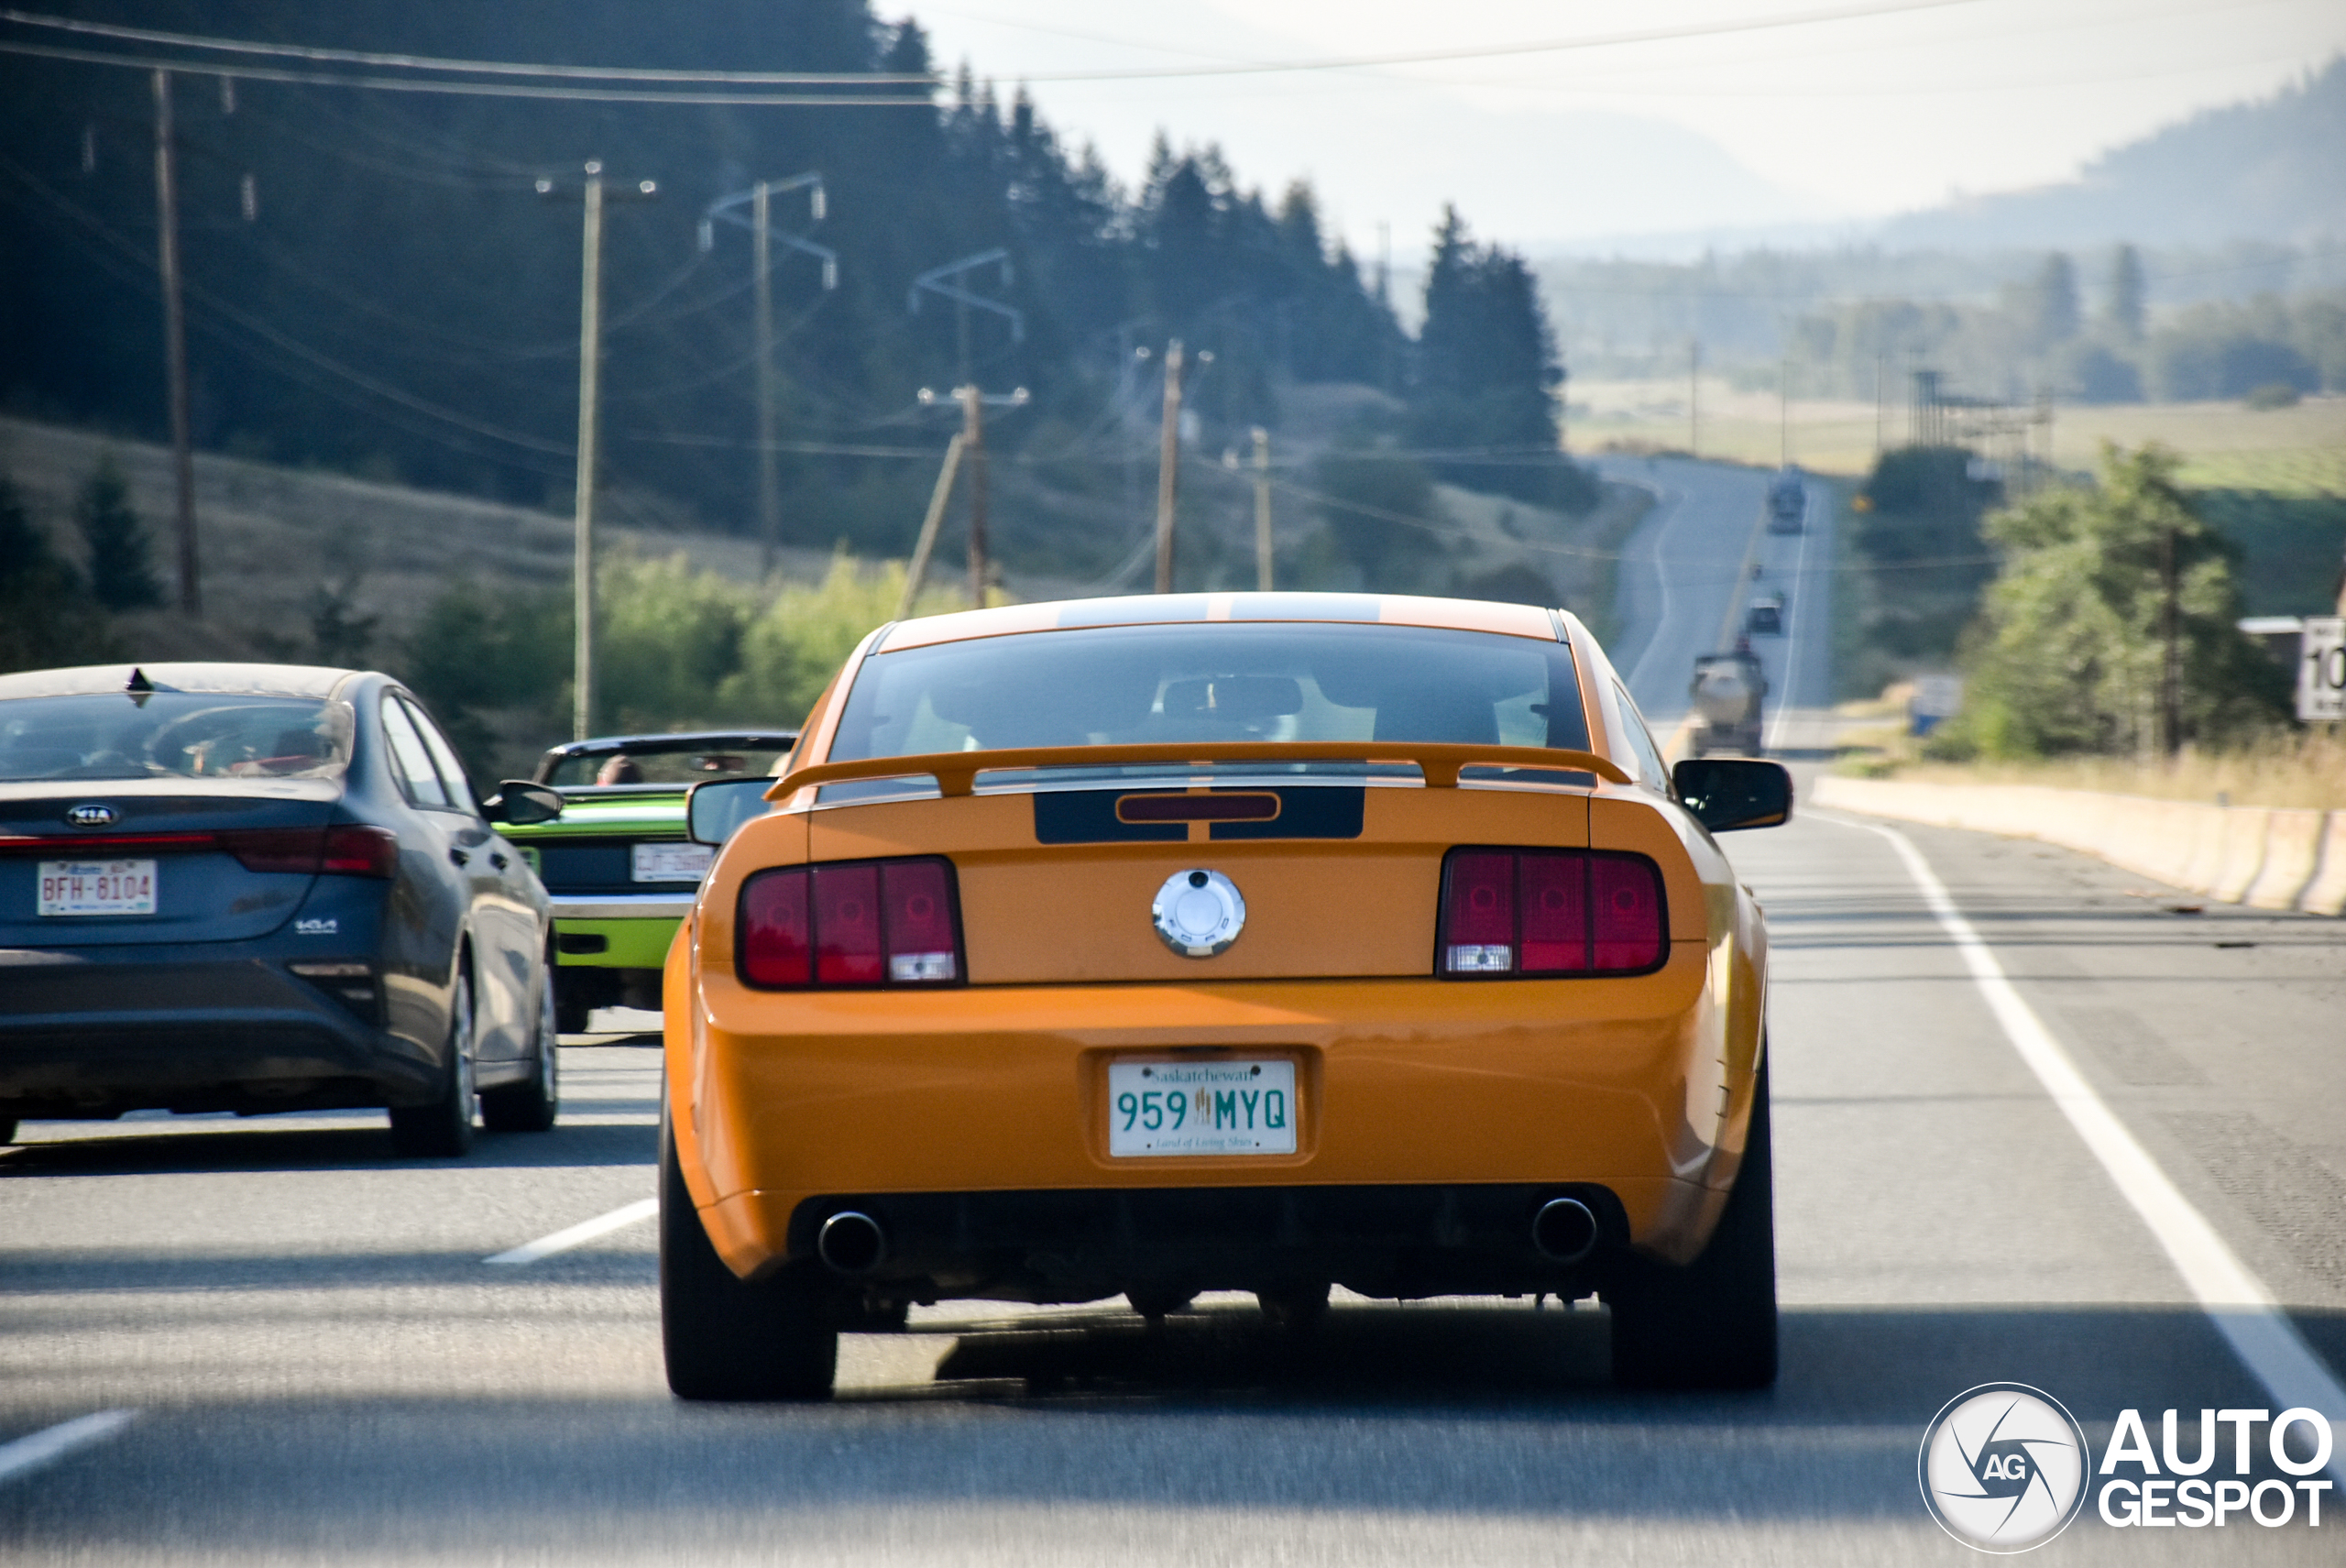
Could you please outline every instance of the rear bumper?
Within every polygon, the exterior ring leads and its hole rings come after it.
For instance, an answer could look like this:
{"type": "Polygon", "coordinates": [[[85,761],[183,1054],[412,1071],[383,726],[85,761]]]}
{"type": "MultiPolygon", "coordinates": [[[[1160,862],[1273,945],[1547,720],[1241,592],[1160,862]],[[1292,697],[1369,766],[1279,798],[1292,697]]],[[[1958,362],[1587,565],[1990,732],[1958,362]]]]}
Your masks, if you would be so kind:
{"type": "Polygon", "coordinates": [[[133,1109],[268,1111],[417,1102],[428,1098],[440,1079],[437,1066],[325,988],[288,972],[276,954],[258,956],[248,944],[180,944],[161,947],[0,954],[0,1114],[28,1118],[110,1117],[133,1109]]]}
{"type": "Polygon", "coordinates": [[[1573,1297],[1601,1287],[1628,1245],[1627,1220],[1617,1198],[1599,1186],[1496,1184],[1445,1186],[1275,1186],[941,1193],[824,1195],[798,1204],[789,1233],[793,1255],[814,1255],[819,1228],[831,1215],[850,1210],[872,1218],[885,1238],[881,1260],[852,1277],[868,1291],[911,1299],[969,1298],[1049,1302],[1091,1300],[1128,1291],[1177,1299],[1209,1289],[1234,1289],[1273,1295],[1306,1283],[1336,1283],[1365,1295],[1391,1298],[1549,1291],[1573,1297]],[[1532,1221],[1542,1204],[1559,1197],[1581,1201],[1597,1219],[1597,1243],[1585,1257],[1565,1262],[1542,1254],[1532,1239],[1532,1221]]]}
{"type": "Polygon", "coordinates": [[[941,1194],[1337,1189],[1599,1189],[1617,1205],[1624,1244],[1683,1261],[1705,1242],[1738,1162],[1758,1048],[1756,1021],[1732,1039],[1702,944],[1679,942],[1663,970],[1633,979],[1454,983],[1421,979],[778,994],[750,992],[724,973],[670,987],[669,1087],[686,1176],[718,1248],[744,1275],[810,1255],[805,1216],[828,1201],[941,1194]],[[1170,1053],[1286,1057],[1298,1068],[1298,1151],[1292,1155],[1131,1159],[1106,1153],[1108,1062],[1170,1053]]]}
{"type": "Polygon", "coordinates": [[[634,895],[554,894],[551,900],[555,921],[557,963],[561,966],[656,970],[663,966],[678,924],[690,913],[694,900],[690,893],[634,895]]]}

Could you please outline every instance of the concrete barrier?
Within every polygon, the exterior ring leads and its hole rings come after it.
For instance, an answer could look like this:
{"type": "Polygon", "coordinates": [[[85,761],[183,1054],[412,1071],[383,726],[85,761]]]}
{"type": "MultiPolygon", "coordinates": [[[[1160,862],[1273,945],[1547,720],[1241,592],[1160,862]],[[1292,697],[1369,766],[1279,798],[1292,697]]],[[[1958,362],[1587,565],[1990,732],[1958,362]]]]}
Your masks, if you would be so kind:
{"type": "Polygon", "coordinates": [[[2332,916],[2346,914],[2346,811],[2288,810],[2210,804],[2025,785],[1968,784],[1825,776],[1809,795],[1819,806],[1916,822],[2036,839],[2085,852],[2172,886],[2227,902],[2332,916]]]}
{"type": "Polygon", "coordinates": [[[2271,812],[2263,870],[2245,891],[2242,901],[2259,908],[2284,910],[2297,908],[2300,898],[2309,890],[2319,863],[2322,835],[2329,814],[2320,811],[2276,809],[2271,812]]]}
{"type": "Polygon", "coordinates": [[[2335,916],[2346,914],[2346,810],[2327,813],[2328,819],[2321,836],[2314,874],[2299,897],[2297,907],[2310,913],[2335,916]]]}

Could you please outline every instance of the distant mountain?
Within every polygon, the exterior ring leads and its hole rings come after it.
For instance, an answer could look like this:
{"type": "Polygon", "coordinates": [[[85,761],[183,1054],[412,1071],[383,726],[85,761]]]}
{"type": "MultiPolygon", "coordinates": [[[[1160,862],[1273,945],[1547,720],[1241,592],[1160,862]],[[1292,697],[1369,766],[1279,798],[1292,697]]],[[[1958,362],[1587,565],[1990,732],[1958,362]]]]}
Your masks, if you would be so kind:
{"type": "Polygon", "coordinates": [[[2013,192],[1978,196],[1888,221],[1878,233],[1887,247],[2077,247],[2121,241],[2161,246],[2213,247],[2239,239],[2301,243],[2346,234],[2346,56],[2266,100],[2209,110],[2103,155],[2073,181],[2013,192]]]}

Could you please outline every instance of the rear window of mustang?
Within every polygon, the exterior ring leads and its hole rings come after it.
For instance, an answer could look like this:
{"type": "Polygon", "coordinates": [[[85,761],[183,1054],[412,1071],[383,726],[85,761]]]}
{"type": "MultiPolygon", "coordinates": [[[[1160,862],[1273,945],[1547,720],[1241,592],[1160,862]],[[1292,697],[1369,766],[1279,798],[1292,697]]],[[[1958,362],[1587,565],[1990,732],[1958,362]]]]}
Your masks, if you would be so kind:
{"type": "Polygon", "coordinates": [[[861,664],[828,755],[833,762],[972,750],[1215,740],[1451,742],[1587,750],[1590,739],[1570,650],[1562,643],[1465,630],[1365,624],[1207,622],[1045,631],[928,645],[873,655],[861,664]]]}
{"type": "Polygon", "coordinates": [[[0,781],[270,777],[333,778],[341,775],[349,761],[353,712],[345,702],[297,697],[159,690],[27,697],[0,702],[0,781]]]}

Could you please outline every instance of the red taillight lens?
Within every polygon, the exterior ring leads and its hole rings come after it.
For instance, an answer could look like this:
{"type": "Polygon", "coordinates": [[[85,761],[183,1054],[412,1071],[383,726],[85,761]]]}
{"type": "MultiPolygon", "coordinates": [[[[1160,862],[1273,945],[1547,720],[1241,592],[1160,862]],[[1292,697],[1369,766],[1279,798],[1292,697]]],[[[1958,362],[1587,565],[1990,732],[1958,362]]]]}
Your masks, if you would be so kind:
{"type": "Polygon", "coordinates": [[[926,860],[885,863],[881,867],[889,981],[893,983],[939,983],[958,979],[958,937],[946,862],[926,860]]]}
{"type": "Polygon", "coordinates": [[[740,972],[748,983],[769,987],[803,987],[810,983],[812,953],[808,896],[809,874],[804,868],[762,872],[746,881],[740,897],[737,936],[740,972]]]}
{"type": "Polygon", "coordinates": [[[373,826],[348,824],[331,827],[325,832],[323,859],[319,870],[329,874],[355,875],[388,880],[396,878],[400,861],[400,843],[391,829],[373,826]]]}
{"type": "Polygon", "coordinates": [[[1594,966],[1600,970],[1636,970],[1659,965],[1663,955],[1662,896],[1658,871],[1650,861],[1629,856],[1591,857],[1591,900],[1594,909],[1594,966]]]}
{"type": "Polygon", "coordinates": [[[218,835],[218,847],[236,858],[246,870],[258,872],[315,874],[319,868],[324,834],[319,828],[234,830],[218,835]]]}
{"type": "Polygon", "coordinates": [[[885,970],[881,928],[878,865],[818,866],[813,872],[816,964],[816,982],[819,985],[871,986],[881,982],[885,970]]]}
{"type": "Polygon", "coordinates": [[[754,874],[742,887],[737,939],[740,973],[746,982],[765,988],[850,987],[949,984],[960,979],[959,929],[950,862],[926,858],[775,870],[754,874]]]}
{"type": "Polygon", "coordinates": [[[1446,864],[1438,943],[1439,973],[1462,977],[1534,977],[1645,971],[1660,966],[1667,952],[1667,932],[1659,868],[1642,856],[1590,851],[1460,850],[1452,852],[1446,864]]]}
{"type": "Polygon", "coordinates": [[[1507,973],[1514,968],[1515,926],[1515,857],[1501,852],[1462,851],[1452,854],[1446,880],[1442,945],[1445,970],[1455,973],[1507,973]]]}
{"type": "Polygon", "coordinates": [[[1589,970],[1588,930],[1587,857],[1579,854],[1533,853],[1518,857],[1521,915],[1520,970],[1526,973],[1567,973],[1589,970]]]}

